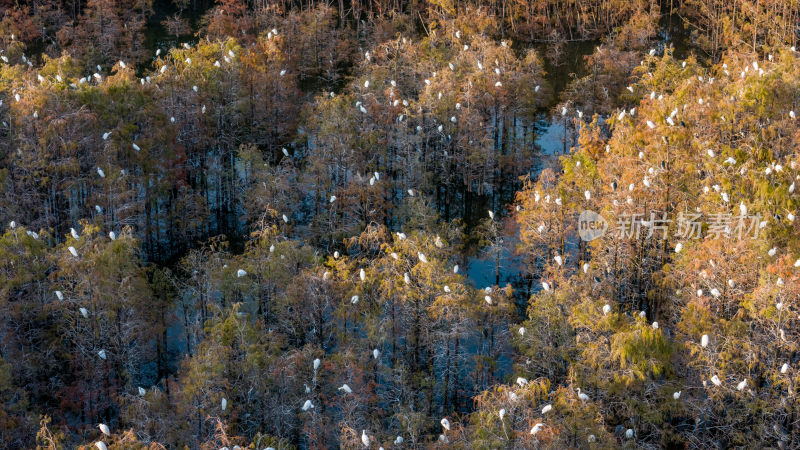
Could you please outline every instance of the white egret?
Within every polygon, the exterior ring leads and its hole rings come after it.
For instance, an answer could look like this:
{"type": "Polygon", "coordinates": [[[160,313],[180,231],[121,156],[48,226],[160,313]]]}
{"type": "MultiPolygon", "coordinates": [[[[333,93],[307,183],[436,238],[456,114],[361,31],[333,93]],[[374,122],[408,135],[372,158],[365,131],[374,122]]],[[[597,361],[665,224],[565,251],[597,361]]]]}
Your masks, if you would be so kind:
{"type": "Polygon", "coordinates": [[[101,178],[105,178],[105,174],[103,170],[101,168],[97,167],[97,173],[101,178]]]}
{"type": "Polygon", "coordinates": [[[77,232],[74,228],[70,228],[70,233],[72,237],[76,240],[80,239],[79,238],[79,236],[77,232]]]}
{"type": "Polygon", "coordinates": [[[404,281],[407,286],[411,282],[409,274],[407,273],[408,272],[404,273],[404,281]]]}
{"type": "Polygon", "coordinates": [[[98,450],[108,450],[106,445],[103,441],[99,441],[95,443],[95,448],[96,446],[98,450]]]}
{"type": "Polygon", "coordinates": [[[484,299],[489,305],[493,305],[493,301],[491,297],[489,295],[485,295],[484,299]]]}
{"type": "Polygon", "coordinates": [[[56,292],[55,290],[55,294],[59,301],[64,299],[63,293],[61,291],[57,290],[56,292]]]}
{"type": "Polygon", "coordinates": [[[98,352],[98,355],[101,359],[106,360],[107,356],[105,351],[106,350],[102,349],[98,352]]]}
{"type": "Polygon", "coordinates": [[[73,256],[77,258],[79,256],[77,251],[74,247],[70,246],[68,248],[69,253],[73,256]]]}
{"type": "Polygon", "coordinates": [[[448,431],[450,430],[450,423],[448,419],[446,418],[442,418],[440,422],[443,428],[448,431]]]}
{"type": "Polygon", "coordinates": [[[659,327],[659,323],[656,321],[654,321],[651,326],[652,326],[653,329],[658,329],[659,327]]]}
{"type": "Polygon", "coordinates": [[[677,400],[679,399],[681,395],[681,391],[677,391],[673,393],[673,399],[677,400]]]}
{"type": "Polygon", "coordinates": [[[747,385],[747,380],[745,379],[738,383],[737,385],[737,389],[738,391],[742,391],[747,385]]]}
{"type": "Polygon", "coordinates": [[[546,414],[547,413],[553,409],[551,408],[553,408],[551,404],[547,404],[549,405],[544,406],[541,411],[542,415],[546,414]]]}
{"type": "Polygon", "coordinates": [[[520,336],[524,336],[526,331],[524,327],[520,327],[518,331],[518,332],[520,336]]]}
{"type": "Polygon", "coordinates": [[[359,296],[357,295],[353,295],[351,298],[351,304],[355,304],[358,303],[359,299],[359,296]]]}
{"type": "Polygon", "coordinates": [[[780,371],[781,374],[785,374],[787,373],[789,369],[789,365],[788,363],[784,363],[781,368],[780,371]]]}
{"type": "Polygon", "coordinates": [[[678,243],[675,248],[675,253],[680,253],[682,249],[682,243],[678,243]]]}
{"type": "MultiPolygon", "coordinates": [[[[459,269],[459,265],[457,264],[456,264],[453,269],[453,273],[458,273],[459,269]]],[[[800,267],[800,265],[796,265],[799,267],[800,267]]],[[[800,260],[797,261],[800,262],[800,260]]]]}
{"type": "Polygon", "coordinates": [[[526,378],[522,377],[518,377],[516,380],[516,384],[517,384],[521,387],[523,387],[527,385],[528,384],[528,380],[526,378]]]}
{"type": "Polygon", "coordinates": [[[402,436],[397,436],[395,440],[394,439],[394,444],[397,445],[398,445],[402,444],[404,440],[402,436]]]}
{"type": "Polygon", "coordinates": [[[602,308],[603,315],[608,315],[611,311],[611,307],[609,304],[605,304],[602,308]]]}
{"type": "Polygon", "coordinates": [[[531,428],[530,433],[531,435],[535,435],[542,430],[543,426],[543,423],[537,423],[531,428]]]}
{"type": "Polygon", "coordinates": [[[109,436],[110,435],[110,431],[109,427],[105,424],[104,423],[100,423],[98,426],[98,427],[103,434],[107,436],[109,436]]]}
{"type": "Polygon", "coordinates": [[[332,195],[329,200],[329,203],[331,203],[335,202],[336,198],[336,196],[334,195],[332,195]]]}
{"type": "Polygon", "coordinates": [[[303,405],[302,408],[303,411],[307,411],[313,408],[314,408],[314,406],[311,400],[306,400],[303,405]]]}
{"type": "Polygon", "coordinates": [[[88,318],[88,309],[81,307],[79,310],[81,314],[84,318],[88,318]]]}
{"type": "Polygon", "coordinates": [[[418,252],[418,259],[423,263],[428,263],[428,261],[426,257],[422,252],[418,252]]]}
{"type": "Polygon", "coordinates": [[[704,349],[705,348],[708,346],[709,342],[709,337],[707,334],[703,334],[701,338],[701,345],[704,349]]]}
{"type": "Polygon", "coordinates": [[[711,379],[712,383],[716,386],[720,386],[722,383],[720,379],[717,375],[713,375],[711,379]]]}
{"type": "Polygon", "coordinates": [[[625,435],[626,438],[629,439],[633,438],[634,434],[634,430],[629,428],[629,429],[626,430],[625,435]]]}
{"type": "Polygon", "coordinates": [[[366,447],[369,447],[371,442],[370,437],[366,434],[365,430],[362,430],[361,440],[362,444],[366,447]]]}
{"type": "Polygon", "coordinates": [[[579,400],[580,400],[583,402],[588,401],[589,399],[588,395],[582,392],[581,393],[581,388],[577,388],[577,392],[579,400]]]}
{"type": "Polygon", "coordinates": [[[144,396],[146,394],[146,390],[144,388],[140,387],[138,387],[138,392],[139,396],[144,396]]]}
{"type": "Polygon", "coordinates": [[[224,396],[221,401],[221,407],[222,411],[225,411],[227,407],[227,400],[224,396]]]}
{"type": "Polygon", "coordinates": [[[337,389],[341,391],[342,391],[348,394],[352,393],[352,389],[346,384],[343,384],[342,386],[337,389]]]}
{"type": "Polygon", "coordinates": [[[373,358],[377,360],[380,356],[380,351],[376,348],[377,349],[373,349],[372,355],[373,353],[373,358]]]}

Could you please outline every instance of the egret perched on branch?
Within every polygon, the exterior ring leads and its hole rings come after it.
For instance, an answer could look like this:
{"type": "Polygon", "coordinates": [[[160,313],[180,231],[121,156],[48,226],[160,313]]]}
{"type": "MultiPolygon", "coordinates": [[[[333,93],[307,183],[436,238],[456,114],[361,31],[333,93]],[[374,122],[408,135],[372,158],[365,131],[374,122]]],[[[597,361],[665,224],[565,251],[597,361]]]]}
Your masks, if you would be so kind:
{"type": "Polygon", "coordinates": [[[314,406],[311,400],[306,400],[302,407],[303,412],[304,411],[307,411],[313,408],[314,408],[314,406]]]}
{"type": "Polygon", "coordinates": [[[681,395],[681,391],[677,391],[673,393],[673,399],[677,400],[679,399],[681,395]]]}
{"type": "Polygon", "coordinates": [[[240,268],[237,272],[237,277],[240,278],[241,278],[247,275],[247,272],[245,270],[241,269],[240,268]]]}
{"type": "Polygon", "coordinates": [[[701,345],[704,349],[705,348],[708,346],[709,342],[709,337],[707,334],[703,334],[701,338],[701,345]]]}
{"type": "Polygon", "coordinates": [[[138,387],[138,392],[139,396],[144,396],[146,394],[146,390],[144,388],[140,387],[138,387]]]}
{"type": "Polygon", "coordinates": [[[364,269],[362,268],[361,267],[359,275],[360,279],[362,282],[365,281],[366,277],[366,273],[364,269]]]}
{"type": "Polygon", "coordinates": [[[104,423],[100,423],[98,426],[98,427],[103,434],[107,436],[109,436],[110,435],[110,431],[109,427],[105,424],[104,423]]]}
{"type": "Polygon", "coordinates": [[[737,390],[742,391],[747,385],[747,380],[745,379],[738,383],[737,386],[737,390]]]}
{"type": "Polygon", "coordinates": [[[64,299],[63,294],[61,291],[57,290],[55,293],[56,297],[60,300],[62,300],[64,299]]]}
{"type": "Polygon", "coordinates": [[[450,430],[450,423],[448,419],[446,418],[442,418],[440,422],[443,428],[448,431],[450,430]]]}
{"type": "Polygon", "coordinates": [[[376,348],[377,349],[373,349],[372,356],[373,354],[373,358],[377,360],[380,356],[380,351],[376,348]]]}
{"type": "Polygon", "coordinates": [[[103,170],[101,168],[97,167],[97,173],[101,178],[105,178],[105,174],[103,170]]]}
{"type": "Polygon", "coordinates": [[[99,441],[95,443],[95,447],[96,446],[98,450],[108,450],[106,445],[103,441],[99,441]]]}
{"type": "Polygon", "coordinates": [[[101,359],[106,360],[107,355],[104,349],[101,349],[98,353],[98,355],[101,359]]]}
{"type": "Polygon", "coordinates": [[[77,232],[74,228],[70,228],[70,233],[72,237],[76,240],[80,239],[79,238],[79,236],[77,232]]]}
{"type": "MultiPolygon", "coordinates": [[[[88,318],[88,311],[86,308],[82,307],[78,309],[79,310],[81,314],[84,318],[88,318]]],[[[103,354],[105,354],[104,351],[103,354]]]]}
{"type": "Polygon", "coordinates": [[[539,422],[541,423],[537,423],[531,428],[530,433],[531,435],[535,435],[543,429],[543,423],[539,422]]]}
{"type": "Polygon", "coordinates": [[[366,447],[369,447],[371,442],[370,437],[366,434],[365,430],[362,430],[361,440],[362,444],[366,447]]]}
{"type": "Polygon", "coordinates": [[[397,445],[398,445],[402,444],[404,440],[402,436],[397,436],[395,440],[394,439],[394,444],[397,445]]]}
{"type": "Polygon", "coordinates": [[[609,304],[605,304],[602,308],[603,314],[606,315],[610,313],[611,311],[611,307],[609,304]]]}
{"type": "Polygon", "coordinates": [[[720,379],[717,375],[713,375],[711,379],[712,383],[716,386],[720,386],[722,383],[720,379]]]}
{"type": "Polygon", "coordinates": [[[426,257],[422,252],[418,252],[418,259],[423,263],[428,263],[428,261],[426,257]]]}
{"type": "Polygon", "coordinates": [[[78,257],[79,257],[77,250],[73,247],[71,246],[67,248],[69,249],[68,250],[71,255],[77,258],[78,257]]]}
{"type": "Polygon", "coordinates": [[[553,405],[549,404],[543,407],[541,412],[543,415],[551,411],[552,410],[552,406],[553,405]]]}
{"type": "Polygon", "coordinates": [[[341,391],[342,391],[348,394],[352,393],[352,389],[346,384],[343,384],[342,386],[337,389],[341,391]]]}
{"type": "Polygon", "coordinates": [[[224,396],[221,401],[221,408],[224,412],[226,410],[227,406],[227,400],[224,396]]]}

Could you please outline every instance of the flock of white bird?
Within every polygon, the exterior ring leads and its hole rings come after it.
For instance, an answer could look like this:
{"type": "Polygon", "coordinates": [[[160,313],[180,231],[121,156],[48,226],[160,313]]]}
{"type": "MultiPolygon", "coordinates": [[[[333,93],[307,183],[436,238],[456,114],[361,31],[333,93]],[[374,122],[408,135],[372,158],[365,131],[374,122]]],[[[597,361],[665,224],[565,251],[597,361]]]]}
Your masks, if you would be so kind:
{"type": "MultiPolygon", "coordinates": [[[[95,80],[99,83],[103,81],[102,67],[98,65],[96,73],[82,78],[69,86],[76,88],[80,85],[95,80]]],[[[393,90],[397,85],[396,80],[389,80],[390,87],[391,106],[398,106],[401,102],[405,106],[409,105],[407,100],[395,99],[393,90]]],[[[675,108],[663,121],[668,127],[675,127],[680,108],[675,108]]],[[[623,109],[616,117],[617,122],[621,122],[627,117],[633,118],[636,114],[636,107],[628,111],[623,109]]],[[[447,440],[446,433],[451,430],[451,422],[446,418],[442,418],[440,423],[444,432],[439,439],[443,441],[447,440]]],[[[765,176],[782,172],[783,166],[774,163],[764,169],[765,176]]],[[[535,436],[545,428],[544,422],[536,422],[530,430],[530,434],[535,436]]],[[[361,442],[365,447],[371,446],[372,438],[362,429],[361,442]]],[[[304,412],[312,411],[315,407],[311,399],[306,399],[301,407],[304,412]]],[[[753,72],[762,77],[766,72],[755,60],[752,64],[753,72]]],[[[721,192],[720,187],[715,185],[713,189],[719,193],[724,203],[730,203],[729,193],[721,192]]],[[[724,386],[724,381],[716,374],[709,379],[715,387],[724,386]]],[[[708,334],[702,334],[700,341],[701,347],[705,349],[711,344],[708,334]]],[[[589,395],[577,388],[577,396],[580,402],[589,401],[589,395]]],[[[346,395],[353,394],[352,388],[346,383],[337,389],[346,395]]],[[[111,432],[107,425],[102,423],[97,426],[103,435],[110,436],[111,432]]],[[[737,391],[742,391],[749,385],[746,378],[736,384],[737,391]]],[[[67,250],[72,257],[81,258],[75,246],[68,246],[67,250]]],[[[228,63],[237,56],[229,49],[223,60],[228,63]]],[[[543,417],[553,409],[552,404],[547,404],[540,410],[543,417]]],[[[489,305],[493,305],[490,288],[486,288],[485,300],[489,305]]],[[[546,281],[541,281],[542,289],[547,293],[554,288],[546,281]]],[[[648,129],[654,130],[660,126],[651,120],[645,120],[648,129]]],[[[649,176],[644,176],[642,182],[646,189],[653,185],[649,176]]],[[[364,104],[360,101],[355,105],[363,115],[368,112],[364,104]]],[[[609,315],[612,310],[611,305],[605,304],[602,308],[602,315],[609,315]]],[[[368,278],[365,269],[361,268],[358,276],[363,283],[368,278]]],[[[649,99],[663,100],[663,96],[654,91],[649,94],[649,99]]],[[[421,252],[417,253],[418,260],[423,264],[428,263],[428,258],[421,252]]],[[[785,375],[790,369],[789,363],[784,363],[778,371],[785,375]]],[[[72,227],[69,234],[77,242],[81,235],[72,227]]],[[[104,441],[96,441],[95,446],[100,450],[108,450],[104,441]]],[[[711,296],[717,298],[722,295],[717,287],[710,289],[711,296]]],[[[315,377],[321,363],[320,359],[314,359],[313,367],[315,377]]],[[[370,186],[380,179],[380,174],[376,172],[369,180],[370,186]]],[[[105,349],[101,349],[96,353],[103,361],[108,357],[105,349]]],[[[519,376],[516,383],[523,388],[528,384],[527,380],[519,376]]],[[[635,434],[634,430],[629,428],[625,432],[625,438],[632,439],[635,434]]],[[[746,215],[747,207],[742,200],[739,206],[741,215],[746,215]]],[[[237,278],[245,277],[248,273],[243,269],[237,269],[236,274],[237,278]]],[[[562,255],[555,255],[554,260],[560,268],[563,264],[562,255]]],[[[103,141],[108,140],[115,130],[110,130],[101,136],[103,141]]],[[[101,167],[97,167],[96,172],[101,179],[107,175],[101,167]]],[[[588,202],[592,199],[592,191],[584,190],[584,197],[588,202]]],[[[133,140],[130,147],[138,153],[142,148],[133,140]]],[[[722,164],[735,165],[737,160],[728,157],[722,164]]],[[[376,361],[380,358],[380,351],[375,348],[371,354],[376,361]]],[[[698,81],[714,84],[715,78],[704,80],[702,76],[698,76],[698,81]]],[[[81,306],[80,313],[84,318],[88,318],[89,311],[81,306]]],[[[221,408],[224,412],[227,407],[227,399],[223,397],[221,401],[221,408]]],[[[672,396],[675,401],[680,399],[682,391],[675,391],[672,396]]],[[[56,290],[55,295],[60,300],[64,300],[64,292],[56,290]]],[[[397,436],[393,443],[399,446],[403,441],[403,436],[397,436]]],[[[678,242],[675,247],[675,253],[680,253],[683,247],[682,243],[678,242]]],[[[141,84],[151,83],[151,76],[140,79],[141,84]]],[[[168,65],[162,65],[158,72],[163,75],[168,69],[168,65]]],[[[788,116],[793,120],[798,118],[794,110],[788,112],[788,116]]],[[[715,152],[709,148],[706,152],[709,158],[715,158],[715,152]]],[[[501,67],[495,67],[494,72],[499,78],[502,74],[501,67]]],[[[407,285],[411,282],[409,274],[404,272],[404,280],[407,285]]],[[[138,386],[138,394],[143,397],[147,391],[143,388],[138,386]]],[[[499,414],[501,421],[506,416],[506,410],[501,408],[499,414]]],[[[37,74],[37,79],[41,84],[47,81],[41,74],[37,74]]],[[[356,304],[360,298],[355,294],[351,299],[351,304],[356,304]]],[[[772,257],[776,254],[777,248],[769,249],[768,255],[772,257]]],[[[22,59],[29,67],[33,64],[23,54],[22,59]]],[[[407,239],[404,233],[398,231],[397,235],[400,240],[407,239]]],[[[482,62],[478,61],[476,66],[480,72],[484,70],[482,62]]],[[[408,196],[414,197],[416,191],[412,189],[407,189],[408,196]]],[[[744,78],[751,68],[747,66],[740,76],[744,78]]],[[[279,33],[274,28],[269,34],[270,39],[279,33]]],[[[6,56],[0,54],[0,60],[6,63],[10,62],[6,56]]],[[[370,80],[366,79],[363,84],[365,89],[370,88],[370,80]]],[[[525,327],[520,327],[518,331],[521,337],[525,335],[525,327]]],[[[336,195],[330,195],[329,203],[334,203],[337,199],[336,195]]],[[[650,176],[655,175],[656,170],[652,167],[647,171],[650,176]]],[[[425,79],[423,89],[431,85],[430,79],[425,79]]],[[[449,118],[451,123],[457,123],[458,118],[454,115],[449,118]]],[[[442,246],[441,239],[437,235],[436,240],[437,248],[442,246]]],[[[702,106],[707,102],[702,98],[698,98],[698,105],[702,106]]],[[[612,192],[617,190],[617,181],[612,181],[612,192]]],[[[28,234],[38,240],[38,234],[28,230],[28,234]]],[[[18,92],[13,96],[18,103],[22,99],[18,92]]],[[[583,118],[582,111],[576,110],[577,119],[583,118]]],[[[561,111],[563,117],[568,113],[567,107],[563,107],[561,111]]],[[[538,192],[535,192],[535,202],[539,202],[541,198],[538,192]]],[[[498,88],[503,86],[500,79],[493,85],[498,88]]],[[[123,70],[128,65],[120,60],[119,65],[123,70]]],[[[112,230],[108,235],[112,240],[117,237],[112,230]]],[[[562,203],[560,198],[555,198],[554,203],[560,206],[562,203]]],[[[791,194],[795,188],[794,181],[788,189],[791,194]]],[[[588,272],[589,267],[588,263],[583,265],[584,273],[588,272]]],[[[448,65],[449,70],[456,70],[451,61],[448,65]]],[[[283,156],[289,156],[288,150],[282,148],[283,156]]],[[[98,204],[95,209],[102,215],[102,208],[98,204]]],[[[406,115],[400,114],[397,119],[402,122],[406,115]]],[[[548,204],[552,199],[548,194],[544,199],[548,204]]],[[[285,213],[282,218],[285,223],[290,222],[285,213]]],[[[186,57],[185,64],[192,65],[191,59],[186,57]]],[[[658,329],[658,322],[652,322],[652,328],[658,329]]],[[[57,82],[63,82],[61,75],[56,75],[57,82]]],[[[443,125],[439,124],[437,128],[439,132],[443,132],[443,125]]],[[[594,442],[597,438],[590,434],[589,441],[594,442]]],[[[458,30],[455,35],[457,40],[461,38],[461,34],[458,30]]],[[[790,213],[787,217],[793,222],[795,216],[790,213]]],[[[800,267],[800,258],[795,262],[794,267],[800,267]]],[[[9,223],[11,229],[16,228],[16,222],[9,223]]],[[[450,286],[444,286],[445,292],[451,292],[450,286]]],[[[702,296],[704,292],[700,288],[697,292],[698,296],[702,296]]],[[[38,110],[33,113],[33,119],[38,118],[38,110]]],[[[494,220],[494,213],[489,211],[489,218],[494,220]]],[[[457,102],[455,110],[461,110],[461,105],[457,102]]],[[[723,65],[724,71],[728,77],[727,65],[723,65]]],[[[195,85],[191,89],[197,93],[199,88],[195,85]]],[[[704,193],[710,193],[710,188],[704,187],[704,193]]],[[[370,61],[370,53],[365,53],[365,58],[370,61]]],[[[284,68],[279,75],[284,76],[287,72],[284,68]]],[[[645,155],[641,151],[638,159],[643,159],[645,155]]],[[[634,191],[635,187],[632,183],[628,191],[634,191]]],[[[464,44],[463,49],[468,50],[470,44],[464,44]]],[[[161,49],[156,51],[156,57],[160,57],[161,49]]],[[[633,86],[628,86],[628,91],[634,92],[633,86]]],[[[627,203],[632,203],[632,197],[627,197],[627,203]]],[[[459,269],[456,264],[453,269],[456,274],[459,269]]],[[[728,280],[728,284],[733,287],[733,280],[728,280]]],[[[220,67],[218,59],[213,66],[220,67]]],[[[535,92],[539,92],[540,86],[535,86],[535,92]]],[[[204,104],[201,111],[205,114],[206,108],[204,104]]],[[[170,121],[175,124],[175,118],[171,116],[170,121]]],[[[686,110],[689,106],[684,104],[682,109],[686,110]]],[[[762,222],[759,226],[764,227],[767,222],[762,222]]],[[[397,260],[397,255],[393,252],[392,256],[397,260]]],[[[183,44],[186,49],[191,47],[187,44],[183,44]]],[[[543,225],[538,232],[544,232],[543,225]]],[[[338,259],[338,251],[333,256],[338,259]]],[[[433,71],[432,78],[438,74],[433,71]]],[[[438,98],[443,98],[440,91],[438,98]]],[[[274,245],[269,249],[274,252],[274,245]]],[[[644,318],[644,311],[639,314],[644,318]]],[[[778,310],[783,306],[779,303],[778,310]]],[[[782,279],[777,281],[782,285],[782,279]]],[[[655,54],[652,49],[650,55],[655,54]]],[[[607,145],[606,152],[610,151],[607,145]]],[[[772,61],[771,54],[768,59],[772,61]]],[[[311,390],[307,387],[307,393],[311,390]]]]}

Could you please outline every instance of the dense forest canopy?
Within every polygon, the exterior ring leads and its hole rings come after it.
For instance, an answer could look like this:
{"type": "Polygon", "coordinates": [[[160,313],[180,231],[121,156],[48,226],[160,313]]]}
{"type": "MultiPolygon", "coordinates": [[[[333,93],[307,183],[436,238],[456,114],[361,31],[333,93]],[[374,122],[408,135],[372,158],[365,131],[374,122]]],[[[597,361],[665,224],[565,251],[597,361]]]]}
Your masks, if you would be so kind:
{"type": "Polygon", "coordinates": [[[384,0],[366,1],[119,0],[0,2],[0,401],[0,448],[198,448],[305,449],[332,448],[800,448],[800,347],[800,246],[796,184],[800,182],[800,4],[792,0],[384,0]]]}

